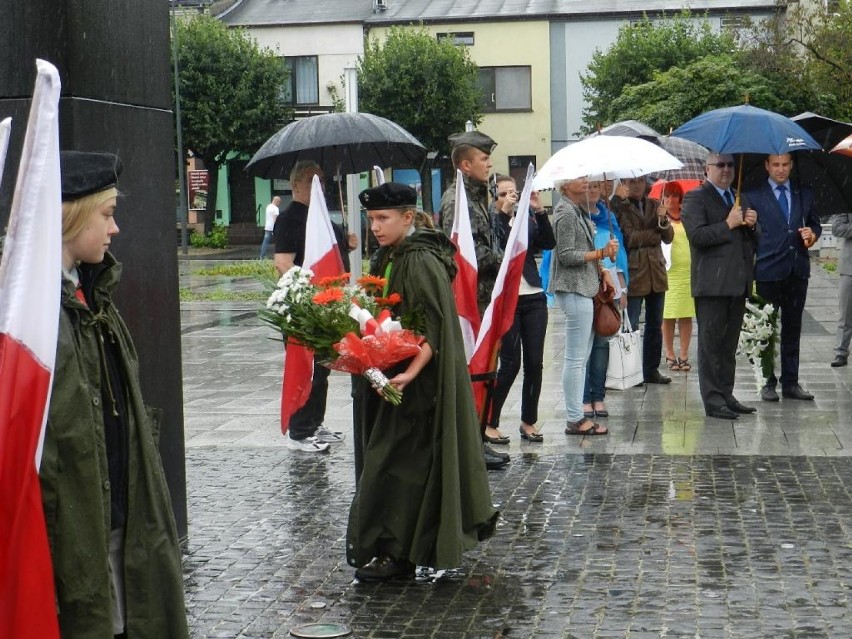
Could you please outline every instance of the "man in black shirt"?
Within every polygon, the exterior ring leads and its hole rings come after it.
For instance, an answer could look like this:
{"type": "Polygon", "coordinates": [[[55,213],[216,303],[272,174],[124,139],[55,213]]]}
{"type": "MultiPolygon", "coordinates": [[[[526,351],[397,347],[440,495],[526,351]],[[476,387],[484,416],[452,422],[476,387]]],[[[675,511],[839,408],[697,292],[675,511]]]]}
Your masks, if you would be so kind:
{"type": "MultiPolygon", "coordinates": [[[[317,175],[323,179],[322,169],[313,161],[300,161],[294,167],[290,175],[293,200],[276,220],[273,232],[275,244],[274,264],[279,275],[286,273],[291,267],[303,265],[307,216],[310,202],[313,176],[317,175]]],[[[320,365],[315,359],[311,392],[306,404],[292,415],[289,426],[288,448],[305,452],[321,452],[327,449],[330,443],[343,442],[343,433],[329,430],[323,425],[327,399],[329,369],[320,365]]],[[[350,269],[348,250],[357,247],[357,237],[353,232],[347,237],[339,225],[332,223],[345,271],[350,269]]]]}

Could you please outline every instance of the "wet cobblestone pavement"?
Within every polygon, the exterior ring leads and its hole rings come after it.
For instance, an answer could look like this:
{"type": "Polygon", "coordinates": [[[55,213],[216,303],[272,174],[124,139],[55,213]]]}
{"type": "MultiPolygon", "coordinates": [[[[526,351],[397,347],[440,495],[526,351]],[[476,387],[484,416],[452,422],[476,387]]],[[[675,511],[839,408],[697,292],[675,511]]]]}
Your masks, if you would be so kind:
{"type": "MultiPolygon", "coordinates": [[[[188,609],[193,638],[285,638],[299,624],[322,621],[347,624],[356,638],[700,638],[852,638],[852,615],[848,611],[852,570],[852,429],[849,369],[829,369],[836,311],[836,283],[829,274],[818,274],[811,282],[801,370],[802,385],[816,394],[816,402],[760,403],[756,378],[747,363],[739,363],[737,395],[742,402],[758,405],[758,415],[730,422],[703,417],[694,373],[676,374],[672,385],[608,393],[610,436],[591,440],[562,436],[560,317],[551,312],[541,422],[545,443],[520,445],[515,428],[505,428],[513,461],[505,470],[489,472],[494,500],[503,514],[495,537],[468,553],[458,570],[436,575],[422,573],[411,583],[359,584],[345,561],[344,540],[347,513],[354,489],[348,377],[332,374],[327,426],[347,432],[347,441],[316,457],[286,449],[277,425],[280,384],[280,347],[252,315],[252,305],[196,302],[182,305],[185,410],[190,527],[185,566],[188,609]]],[[[517,387],[505,406],[505,424],[517,423],[517,387]]]]}

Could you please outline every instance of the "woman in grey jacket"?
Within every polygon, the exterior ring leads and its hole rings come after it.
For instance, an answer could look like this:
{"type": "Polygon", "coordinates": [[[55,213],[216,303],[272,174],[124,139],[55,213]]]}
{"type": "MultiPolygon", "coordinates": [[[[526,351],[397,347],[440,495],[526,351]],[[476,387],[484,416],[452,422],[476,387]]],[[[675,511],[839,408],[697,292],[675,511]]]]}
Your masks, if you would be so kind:
{"type": "Polygon", "coordinates": [[[609,274],[601,269],[600,262],[605,256],[614,259],[618,251],[618,241],[612,238],[603,249],[594,249],[595,229],[588,213],[588,179],[584,177],[571,180],[557,181],[556,186],[562,197],[554,208],[554,228],[556,243],[551,269],[550,292],[555,293],[557,303],[565,315],[565,353],[562,379],[567,421],[565,433],[571,435],[604,435],[609,432],[605,427],[584,416],[582,405],[587,363],[592,343],[593,298],[598,290],[600,277],[604,277],[607,286],[614,287],[609,274]]]}

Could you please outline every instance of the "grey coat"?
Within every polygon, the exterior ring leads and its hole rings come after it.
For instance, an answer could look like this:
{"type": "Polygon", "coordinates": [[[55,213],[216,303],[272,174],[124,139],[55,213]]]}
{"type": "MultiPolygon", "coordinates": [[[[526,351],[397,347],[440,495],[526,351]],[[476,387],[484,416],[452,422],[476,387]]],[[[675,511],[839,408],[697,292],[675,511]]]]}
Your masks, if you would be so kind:
{"type": "Polygon", "coordinates": [[[599,289],[599,275],[597,261],[585,262],[585,255],[590,251],[595,250],[594,243],[595,227],[588,215],[577,205],[563,196],[554,208],[554,230],[556,245],[551,265],[549,292],[561,292],[576,293],[592,299],[599,289]]]}
{"type": "Polygon", "coordinates": [[[842,238],[841,252],[838,264],[838,274],[843,275],[852,275],[852,240],[852,213],[840,213],[832,216],[831,221],[831,231],[833,236],[842,238]]]}

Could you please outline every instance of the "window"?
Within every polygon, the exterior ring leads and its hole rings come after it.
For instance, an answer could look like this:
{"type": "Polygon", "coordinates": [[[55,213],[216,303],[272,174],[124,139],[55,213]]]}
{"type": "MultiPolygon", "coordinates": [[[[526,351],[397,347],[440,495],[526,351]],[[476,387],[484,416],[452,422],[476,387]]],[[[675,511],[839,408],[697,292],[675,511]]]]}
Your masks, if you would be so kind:
{"type": "Polygon", "coordinates": [[[729,16],[721,17],[721,28],[726,31],[735,32],[743,29],[748,26],[748,19],[744,16],[729,16]]]}
{"type": "Polygon", "coordinates": [[[282,87],[282,96],[285,102],[296,105],[314,105],[319,103],[318,60],[316,56],[300,56],[296,57],[287,57],[283,58],[284,63],[289,71],[289,77],[282,87]]]}
{"type": "Polygon", "coordinates": [[[515,181],[519,192],[524,188],[528,167],[531,163],[535,168],[536,164],[536,155],[524,155],[522,156],[508,156],[509,174],[515,181]]]}
{"type": "Polygon", "coordinates": [[[439,32],[435,34],[438,41],[447,40],[451,40],[455,46],[474,46],[474,32],[439,32]]]}
{"type": "Polygon", "coordinates": [[[512,66],[510,67],[483,67],[479,69],[478,83],[483,95],[482,107],[484,112],[509,111],[531,111],[531,66],[512,66]]]}

